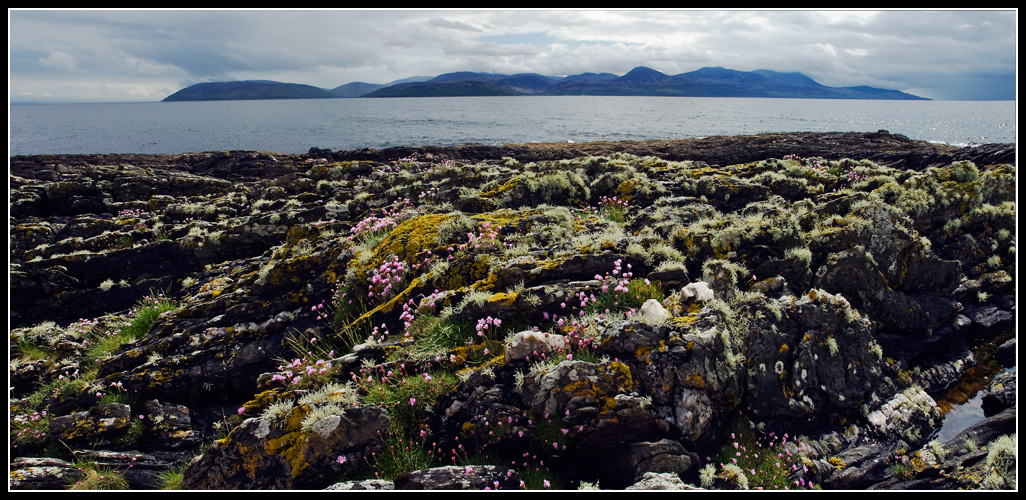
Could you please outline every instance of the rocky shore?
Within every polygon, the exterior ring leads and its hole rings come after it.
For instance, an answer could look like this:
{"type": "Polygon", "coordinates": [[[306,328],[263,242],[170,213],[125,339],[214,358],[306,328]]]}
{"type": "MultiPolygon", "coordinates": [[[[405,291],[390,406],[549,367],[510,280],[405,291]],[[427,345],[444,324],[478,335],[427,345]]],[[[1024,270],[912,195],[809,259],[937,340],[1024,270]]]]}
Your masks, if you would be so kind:
{"type": "Polygon", "coordinates": [[[843,489],[1016,489],[1015,146],[1008,143],[959,148],[880,133],[791,133],[665,141],[402,148],[349,151],[312,150],[300,156],[245,150],[168,155],[47,155],[9,158],[10,424],[10,489],[843,489]],[[944,443],[935,439],[947,408],[938,402],[948,388],[982,367],[1000,375],[984,379],[983,418],[944,443]]]}

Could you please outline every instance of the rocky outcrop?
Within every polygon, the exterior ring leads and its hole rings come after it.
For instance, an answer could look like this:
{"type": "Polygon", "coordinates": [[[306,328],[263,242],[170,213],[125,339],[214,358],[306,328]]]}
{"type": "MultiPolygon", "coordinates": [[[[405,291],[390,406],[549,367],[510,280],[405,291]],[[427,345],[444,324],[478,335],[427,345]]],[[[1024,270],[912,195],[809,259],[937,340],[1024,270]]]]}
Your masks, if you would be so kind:
{"type": "Polygon", "coordinates": [[[316,409],[301,406],[277,417],[276,421],[260,418],[248,419],[231,432],[224,440],[216,442],[208,451],[193,460],[183,472],[181,487],[187,489],[221,490],[226,489],[302,489],[323,488],[331,484],[331,478],[353,469],[356,462],[381,443],[381,438],[389,423],[387,415],[381,408],[371,407],[350,408],[324,416],[309,426],[302,424],[316,409]]]}
{"type": "Polygon", "coordinates": [[[935,398],[981,363],[1015,366],[1015,147],[987,146],[969,150],[926,144],[883,133],[794,134],[617,144],[474,146],[338,152],[316,150],[300,155],[229,151],[172,156],[111,155],[15,157],[10,161],[10,408],[12,488],[334,489],[647,489],[819,487],[841,489],[957,488],[972,484],[1007,489],[1009,456],[980,450],[1005,450],[1014,432],[1015,373],[1001,375],[984,397],[985,419],[948,444],[929,440],[945,418],[935,398]],[[789,471],[746,454],[759,440],[781,457],[789,471]]]}

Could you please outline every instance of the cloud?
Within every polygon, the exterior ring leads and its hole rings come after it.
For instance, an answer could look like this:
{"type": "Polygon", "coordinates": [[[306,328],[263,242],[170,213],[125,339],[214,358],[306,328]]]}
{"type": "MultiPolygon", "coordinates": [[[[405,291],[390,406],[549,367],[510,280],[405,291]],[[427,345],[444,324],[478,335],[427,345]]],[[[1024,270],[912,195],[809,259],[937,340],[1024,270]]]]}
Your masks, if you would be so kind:
{"type": "Polygon", "coordinates": [[[432,26],[443,28],[474,32],[481,32],[484,31],[467,23],[456,21],[452,21],[441,18],[433,18],[428,21],[432,26]]]}
{"type": "Polygon", "coordinates": [[[67,71],[78,71],[77,65],[75,57],[66,52],[58,51],[51,51],[47,56],[38,60],[39,64],[47,67],[61,69],[67,71]]]}
{"type": "Polygon", "coordinates": [[[628,10],[485,10],[98,10],[10,10],[9,66],[11,87],[32,76],[34,85],[46,85],[39,75],[51,75],[54,88],[72,73],[83,86],[86,78],[118,78],[126,84],[161,77],[167,86],[179,88],[196,82],[260,78],[331,88],[352,81],[384,83],[411,76],[464,71],[566,75],[590,71],[622,74],[641,64],[672,75],[714,65],[741,70],[768,69],[784,72],[798,71],[830,86],[873,85],[899,89],[944,87],[944,96],[1002,95],[1014,99],[1016,11],[954,11],[628,10]]]}

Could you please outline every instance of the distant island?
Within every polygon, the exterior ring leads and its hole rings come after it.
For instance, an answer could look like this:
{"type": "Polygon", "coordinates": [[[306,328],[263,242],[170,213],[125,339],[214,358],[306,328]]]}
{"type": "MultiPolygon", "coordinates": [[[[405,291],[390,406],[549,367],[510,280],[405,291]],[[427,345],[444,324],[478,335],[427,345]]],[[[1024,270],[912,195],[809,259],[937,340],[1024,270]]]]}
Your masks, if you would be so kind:
{"type": "Polygon", "coordinates": [[[585,73],[563,77],[546,76],[533,73],[524,73],[511,75],[470,72],[447,73],[434,77],[414,77],[387,84],[353,82],[330,89],[299,84],[260,80],[200,83],[185,88],[165,98],[165,102],[180,101],[381,97],[430,97],[564,95],[713,97],[930,100],[900,91],[866,86],[838,87],[825,86],[800,73],[782,73],[770,70],[741,71],[716,67],[706,67],[690,72],[670,76],[642,65],[621,76],[610,73],[585,73]]]}

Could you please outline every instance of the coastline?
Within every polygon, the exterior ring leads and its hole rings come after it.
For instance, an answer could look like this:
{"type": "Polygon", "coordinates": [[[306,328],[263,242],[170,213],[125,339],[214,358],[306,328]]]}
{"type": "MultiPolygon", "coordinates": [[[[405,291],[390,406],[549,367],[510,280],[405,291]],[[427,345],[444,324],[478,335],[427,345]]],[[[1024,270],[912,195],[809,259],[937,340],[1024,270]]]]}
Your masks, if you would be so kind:
{"type": "MultiPolygon", "coordinates": [[[[943,164],[961,160],[978,161],[986,163],[1015,163],[1015,143],[997,143],[968,146],[958,146],[910,139],[882,130],[877,132],[810,132],[761,134],[730,136],[712,136],[699,139],[679,139],[628,141],[601,141],[578,143],[525,143],[490,146],[471,144],[455,146],[415,146],[334,151],[316,148],[300,155],[261,151],[252,153],[269,154],[277,158],[302,160],[313,158],[335,161],[390,161],[409,156],[442,160],[478,161],[504,157],[513,157],[526,161],[549,161],[592,155],[606,155],[619,152],[640,156],[651,156],[671,161],[691,160],[720,165],[739,164],[792,154],[805,157],[820,157],[830,160],[845,158],[869,159],[884,164],[901,164],[907,168],[920,169],[932,164],[943,164]]],[[[171,165],[195,155],[219,153],[214,151],[180,154],[83,154],[19,155],[10,157],[11,173],[28,166],[58,163],[77,164],[129,162],[151,166],[171,165]]]]}

